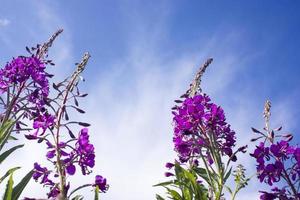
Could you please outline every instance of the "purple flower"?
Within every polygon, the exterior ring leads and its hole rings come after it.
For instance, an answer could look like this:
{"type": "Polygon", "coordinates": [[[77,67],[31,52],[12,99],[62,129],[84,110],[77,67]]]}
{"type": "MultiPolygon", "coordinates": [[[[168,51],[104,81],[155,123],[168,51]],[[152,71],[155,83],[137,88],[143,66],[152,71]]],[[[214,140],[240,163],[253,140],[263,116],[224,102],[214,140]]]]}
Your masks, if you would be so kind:
{"type": "Polygon", "coordinates": [[[38,58],[33,56],[29,57],[20,56],[14,59],[9,63],[7,63],[5,67],[0,70],[0,89],[1,93],[6,92],[7,88],[13,84],[21,85],[22,84],[29,80],[31,81],[35,88],[34,90],[29,90],[29,96],[28,100],[39,108],[43,106],[47,97],[49,94],[49,87],[48,78],[50,77],[45,71],[45,64],[38,58]]]}
{"type": "Polygon", "coordinates": [[[268,161],[270,158],[269,151],[269,147],[265,147],[263,142],[262,142],[258,145],[260,146],[256,146],[256,150],[255,148],[254,153],[250,154],[252,157],[256,158],[257,163],[258,161],[258,166],[264,166],[265,160],[264,161],[265,157],[268,161]]]}
{"type": "Polygon", "coordinates": [[[177,151],[179,158],[182,163],[187,162],[192,154],[196,155],[200,152],[202,148],[208,149],[209,143],[208,139],[212,134],[217,146],[221,151],[221,153],[227,155],[231,157],[233,153],[232,149],[235,145],[235,132],[231,129],[229,124],[227,124],[223,109],[215,104],[211,102],[210,98],[205,94],[199,94],[193,97],[188,97],[184,100],[180,106],[176,106],[174,111],[172,112],[174,116],[173,118],[174,124],[174,135],[173,140],[175,147],[175,151],[177,151]]]}
{"type": "Polygon", "coordinates": [[[295,158],[295,159],[297,162],[298,167],[300,168],[300,148],[296,147],[298,148],[295,148],[293,155],[295,158]]]}
{"type": "Polygon", "coordinates": [[[88,130],[87,128],[83,128],[80,132],[79,137],[76,144],[76,150],[75,154],[77,154],[79,158],[78,164],[82,167],[81,168],[83,175],[89,173],[88,168],[93,168],[95,164],[95,158],[94,147],[93,145],[89,143],[89,139],[88,130]]]}
{"type": "Polygon", "coordinates": [[[277,196],[271,193],[263,192],[264,193],[260,196],[260,200],[273,200],[277,198],[277,196]]]}
{"type": "Polygon", "coordinates": [[[35,130],[36,128],[36,133],[33,134],[36,135],[37,135],[39,131],[39,129],[42,129],[42,131],[41,135],[43,135],[45,132],[47,128],[51,128],[54,124],[55,120],[55,117],[49,114],[45,113],[45,114],[40,116],[34,120],[33,127],[35,130]]]}
{"type": "Polygon", "coordinates": [[[72,164],[71,164],[67,166],[66,169],[67,173],[70,175],[74,175],[76,170],[76,167],[72,164]]]}
{"type": "Polygon", "coordinates": [[[49,193],[47,193],[48,198],[53,198],[57,197],[60,193],[59,188],[56,186],[52,186],[50,189],[49,193]]]}
{"type": "MultiPolygon", "coordinates": [[[[271,192],[261,191],[259,191],[263,194],[260,197],[261,200],[272,200],[276,199],[285,200],[294,200],[295,198],[296,197],[292,197],[290,193],[285,189],[280,189],[276,187],[275,187],[271,189],[271,192]]],[[[299,193],[297,193],[297,197],[299,198],[299,193]]]]}
{"type": "Polygon", "coordinates": [[[95,180],[95,182],[93,186],[98,186],[98,187],[100,191],[105,193],[107,190],[109,186],[108,186],[106,178],[105,178],[100,175],[96,175],[95,180]]]}
{"type": "Polygon", "coordinates": [[[48,177],[50,173],[50,171],[45,167],[42,168],[38,163],[34,163],[34,168],[33,179],[36,181],[41,178],[41,179],[40,183],[45,185],[49,185],[50,183],[50,186],[53,182],[49,179],[48,178],[48,177]]]}
{"type": "Polygon", "coordinates": [[[48,151],[46,155],[47,158],[50,159],[54,157],[55,155],[55,150],[50,150],[52,151],[48,151]]]}
{"type": "Polygon", "coordinates": [[[278,159],[288,159],[288,155],[293,154],[294,152],[294,148],[289,146],[289,143],[287,141],[283,140],[279,141],[281,142],[277,142],[277,144],[273,144],[270,146],[270,150],[273,155],[278,159]]]}

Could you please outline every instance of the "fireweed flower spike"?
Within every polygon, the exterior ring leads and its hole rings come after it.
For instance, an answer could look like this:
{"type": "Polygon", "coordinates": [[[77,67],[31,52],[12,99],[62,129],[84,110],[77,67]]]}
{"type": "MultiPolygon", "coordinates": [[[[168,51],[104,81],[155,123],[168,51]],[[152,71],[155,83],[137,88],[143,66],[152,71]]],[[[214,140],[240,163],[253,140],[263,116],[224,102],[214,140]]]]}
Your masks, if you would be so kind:
{"type": "MultiPolygon", "coordinates": [[[[38,45],[37,47],[31,48],[26,47],[26,49],[30,55],[15,57],[2,68],[0,70],[0,105],[1,109],[0,118],[1,133],[0,142],[0,151],[11,140],[17,140],[18,136],[13,133],[28,132],[30,133],[26,135],[28,139],[36,139],[40,136],[43,136],[46,129],[51,127],[54,123],[55,118],[48,113],[46,107],[48,103],[49,92],[49,81],[52,75],[46,72],[49,65],[54,65],[51,61],[47,59],[47,48],[43,51],[40,51],[41,47],[49,47],[51,46],[55,39],[62,31],[62,29],[54,34],[49,41],[42,46],[38,45]],[[33,122],[33,132],[30,124],[28,125],[33,122]]],[[[48,179],[49,171],[36,164],[35,165],[36,174],[30,171],[18,185],[22,185],[22,189],[19,187],[13,188],[12,194],[14,195],[13,199],[19,198],[21,192],[30,179],[28,177],[33,175],[35,179],[39,179],[40,176],[42,184],[51,184],[50,179],[48,179]]],[[[23,147],[23,145],[17,145],[2,153],[0,155],[2,161],[12,152],[19,148],[23,147]]],[[[14,170],[9,170],[6,174],[8,175],[18,168],[14,168],[14,170]]],[[[10,199],[7,193],[5,193],[3,198],[10,199]]],[[[5,176],[3,178],[0,183],[4,180],[5,176]]]]}
{"type": "MultiPolygon", "coordinates": [[[[208,185],[212,194],[211,198],[219,200],[223,195],[223,186],[231,173],[231,169],[230,165],[231,161],[236,161],[236,154],[239,152],[245,152],[246,146],[242,147],[235,151],[233,150],[236,140],[235,133],[226,121],[224,110],[219,106],[213,103],[208,95],[202,92],[200,85],[202,77],[207,68],[211,63],[213,59],[209,58],[203,65],[198,72],[186,93],[182,95],[180,100],[175,101],[176,105],[172,108],[174,131],[173,141],[174,143],[174,150],[177,152],[179,160],[175,162],[175,173],[179,169],[178,165],[182,166],[187,165],[189,172],[195,173],[200,182],[203,181],[208,185]],[[226,164],[224,156],[228,156],[226,164]],[[205,168],[199,167],[201,163],[205,168]]],[[[168,169],[172,169],[172,163],[167,163],[166,166],[168,169]]],[[[172,176],[172,173],[166,171],[166,176],[172,176]]]]}
{"type": "MultiPolygon", "coordinates": [[[[100,192],[106,192],[108,188],[107,180],[103,177],[99,175],[91,183],[80,186],[72,190],[72,186],[68,179],[69,176],[73,176],[77,173],[84,175],[90,174],[95,165],[95,149],[89,138],[88,123],[84,122],[71,121],[67,111],[72,109],[80,113],[86,113],[79,106],[78,99],[87,96],[87,94],[81,94],[78,86],[80,82],[80,75],[84,70],[90,57],[89,53],[85,53],[81,62],[77,64],[76,69],[72,75],[60,83],[52,84],[54,97],[50,97],[50,86],[48,78],[53,77],[44,70],[46,64],[53,64],[52,61],[45,61],[44,58],[47,57],[47,53],[56,37],[63,31],[59,30],[45,43],[34,48],[26,48],[32,57],[20,57],[7,64],[6,68],[0,72],[0,86],[2,92],[7,92],[7,88],[12,87],[11,84],[15,85],[12,91],[17,91],[17,95],[19,95],[20,88],[24,87],[27,95],[29,104],[33,108],[24,110],[23,117],[33,120],[33,131],[25,135],[27,139],[46,144],[47,151],[46,158],[54,166],[47,168],[38,163],[34,163],[34,169],[33,178],[45,187],[49,188],[47,195],[47,199],[70,199],[73,194],[79,190],[86,187],[90,187],[100,192]],[[78,135],[74,134],[72,130],[76,125],[80,126],[78,135]],[[35,86],[33,91],[33,88],[26,85],[26,80],[30,80],[30,86],[35,86]]],[[[24,105],[26,109],[27,104],[15,101],[12,110],[16,109],[20,110],[24,105]]],[[[20,126],[25,123],[20,122],[20,126]]],[[[11,117],[9,115],[3,117],[11,117]]]]}
{"type": "Polygon", "coordinates": [[[300,188],[300,163],[299,156],[300,148],[296,145],[294,146],[290,144],[292,138],[291,134],[275,134],[283,128],[271,129],[269,124],[270,120],[271,112],[271,103],[268,99],[265,104],[263,116],[265,120],[265,126],[263,131],[258,130],[254,128],[251,129],[255,134],[259,134],[260,136],[253,139],[252,141],[256,141],[262,139],[263,141],[259,143],[253,153],[249,154],[255,158],[257,163],[256,167],[257,171],[257,177],[260,182],[264,182],[272,187],[270,192],[264,191],[259,191],[262,193],[260,199],[264,200],[283,199],[300,199],[299,186],[300,188]],[[273,186],[277,183],[277,187],[273,186]],[[280,185],[281,189],[278,188],[280,185]]]}
{"type": "Polygon", "coordinates": [[[30,55],[31,56],[19,56],[15,58],[10,62],[6,64],[4,68],[0,70],[0,85],[1,99],[0,103],[3,113],[1,113],[1,125],[5,124],[9,120],[14,120],[16,124],[15,129],[18,132],[31,130],[24,121],[33,120],[33,127],[37,131],[25,136],[29,139],[37,139],[38,135],[42,135],[47,127],[51,127],[54,123],[54,116],[49,115],[45,107],[48,102],[49,92],[49,80],[53,75],[46,72],[47,65],[54,65],[51,60],[46,60],[48,49],[52,44],[57,36],[63,31],[59,30],[43,45],[37,45],[37,47],[30,48],[26,48],[30,55]]]}

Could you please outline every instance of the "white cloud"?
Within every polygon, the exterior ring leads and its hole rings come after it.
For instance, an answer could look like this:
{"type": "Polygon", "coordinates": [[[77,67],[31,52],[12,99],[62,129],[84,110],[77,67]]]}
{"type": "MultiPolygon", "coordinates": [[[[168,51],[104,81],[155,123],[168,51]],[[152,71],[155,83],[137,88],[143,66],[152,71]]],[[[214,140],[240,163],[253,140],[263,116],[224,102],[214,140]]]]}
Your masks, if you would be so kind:
{"type": "Polygon", "coordinates": [[[2,26],[3,27],[8,26],[11,22],[11,21],[5,18],[1,19],[0,20],[0,28],[2,26]]]}
{"type": "MultiPolygon", "coordinates": [[[[99,172],[108,177],[112,187],[110,191],[101,198],[106,199],[126,199],[134,200],[143,199],[147,200],[154,199],[154,195],[160,190],[151,186],[164,180],[163,174],[165,170],[164,163],[175,158],[173,150],[172,139],[171,113],[170,109],[173,105],[173,101],[185,91],[196,70],[200,60],[204,61],[208,51],[218,53],[219,61],[213,64],[205,76],[204,84],[208,94],[212,93],[215,95],[222,90],[228,90],[228,86],[238,75],[237,63],[241,61],[232,49],[223,48],[218,50],[218,45],[222,46],[226,40],[223,35],[217,35],[213,40],[217,40],[216,44],[198,51],[188,52],[183,56],[179,56],[169,61],[165,61],[158,53],[159,43],[150,48],[146,44],[154,41],[141,41],[137,39],[135,43],[131,43],[132,50],[130,50],[126,59],[116,61],[107,73],[100,75],[98,83],[94,83],[94,87],[90,89],[88,108],[88,117],[93,125],[94,141],[98,141],[97,149],[99,172]],[[222,53],[222,51],[231,53],[222,53]]],[[[239,136],[246,139],[239,139],[239,144],[247,144],[251,137],[241,136],[249,132],[250,127],[246,117],[254,110],[256,103],[251,104],[252,100],[243,97],[237,105],[227,110],[227,112],[234,113],[231,121],[238,129],[239,136]],[[245,104],[250,106],[244,109],[245,104]]],[[[250,165],[249,158],[243,157],[243,164],[250,165]]],[[[252,198],[256,189],[250,188],[252,198]]],[[[220,103],[226,103],[227,99],[223,97],[220,103]]],[[[236,99],[242,96],[235,94],[236,99]]]]}

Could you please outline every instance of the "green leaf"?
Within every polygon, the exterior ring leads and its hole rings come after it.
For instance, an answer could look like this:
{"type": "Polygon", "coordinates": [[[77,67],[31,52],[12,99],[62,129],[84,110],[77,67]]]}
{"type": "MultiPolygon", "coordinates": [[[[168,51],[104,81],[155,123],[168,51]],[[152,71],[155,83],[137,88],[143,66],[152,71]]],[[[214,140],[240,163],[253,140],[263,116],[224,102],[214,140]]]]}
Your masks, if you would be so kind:
{"type": "Polygon", "coordinates": [[[194,181],[196,179],[195,175],[190,172],[189,171],[184,169],[183,172],[185,176],[185,178],[189,179],[190,181],[194,181]]]}
{"type": "Polygon", "coordinates": [[[154,187],[161,186],[165,186],[170,185],[174,183],[174,181],[168,181],[160,183],[159,183],[155,185],[152,186],[154,187]]]}
{"type": "Polygon", "coordinates": [[[0,155],[0,164],[13,152],[17,149],[18,149],[24,146],[25,145],[18,145],[14,147],[13,147],[10,149],[6,151],[0,155]]]}
{"type": "Polygon", "coordinates": [[[15,171],[21,168],[19,167],[14,167],[16,168],[12,168],[8,170],[5,174],[6,175],[3,175],[0,179],[0,185],[2,181],[3,183],[3,180],[15,171]]]}
{"type": "Polygon", "coordinates": [[[0,152],[7,141],[11,133],[13,127],[15,123],[14,121],[10,120],[9,120],[3,124],[2,125],[0,128],[0,152]]]}
{"type": "Polygon", "coordinates": [[[13,188],[13,191],[12,200],[17,200],[20,196],[26,186],[31,179],[34,172],[32,169],[30,172],[26,174],[22,180],[13,188]]]}
{"type": "Polygon", "coordinates": [[[168,192],[173,198],[175,200],[182,200],[182,198],[178,192],[174,190],[167,188],[168,192]]]}
{"type": "Polygon", "coordinates": [[[13,136],[9,136],[8,140],[19,140],[17,138],[13,136]]]}
{"type": "Polygon", "coordinates": [[[186,200],[192,200],[192,196],[193,194],[190,188],[186,187],[184,187],[183,190],[183,199],[186,200]]]}
{"type": "Polygon", "coordinates": [[[156,194],[156,199],[159,200],[166,200],[160,196],[161,195],[156,194]]]}
{"type": "Polygon", "coordinates": [[[83,200],[83,196],[79,195],[77,195],[70,200],[83,200]]]}
{"type": "Polygon", "coordinates": [[[11,174],[6,186],[6,189],[4,195],[3,200],[12,200],[13,188],[13,178],[12,174],[11,174]]]}
{"type": "Polygon", "coordinates": [[[99,187],[97,186],[96,185],[95,192],[94,200],[99,200],[99,187]]]}
{"type": "Polygon", "coordinates": [[[230,169],[226,174],[224,178],[224,184],[226,181],[229,177],[231,175],[232,167],[230,169]]]}
{"type": "Polygon", "coordinates": [[[230,187],[229,187],[225,185],[225,187],[232,196],[233,193],[230,187]]]}
{"type": "Polygon", "coordinates": [[[203,168],[199,168],[201,167],[197,168],[194,168],[194,171],[202,178],[210,185],[210,181],[205,169],[203,168]]]}

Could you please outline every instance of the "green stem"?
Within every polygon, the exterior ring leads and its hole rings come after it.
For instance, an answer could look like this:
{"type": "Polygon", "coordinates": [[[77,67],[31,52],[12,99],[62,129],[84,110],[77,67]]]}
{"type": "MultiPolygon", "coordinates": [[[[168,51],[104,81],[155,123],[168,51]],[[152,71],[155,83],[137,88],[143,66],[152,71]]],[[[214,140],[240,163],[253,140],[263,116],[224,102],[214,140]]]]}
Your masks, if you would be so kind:
{"type": "Polygon", "coordinates": [[[215,194],[216,200],[218,200],[221,198],[223,187],[224,177],[224,172],[220,155],[220,152],[216,144],[215,143],[216,139],[214,134],[215,133],[211,132],[209,134],[210,150],[215,162],[215,166],[216,164],[219,179],[218,184],[218,191],[215,191],[215,194]],[[217,149],[217,153],[216,151],[217,149]]]}
{"type": "Polygon", "coordinates": [[[210,183],[209,184],[212,188],[215,193],[215,188],[214,183],[211,177],[209,170],[208,165],[204,157],[201,152],[200,150],[200,156],[205,166],[205,169],[209,179],[210,183]]]}
{"type": "Polygon", "coordinates": [[[232,196],[231,200],[234,200],[238,191],[237,189],[237,185],[235,189],[235,190],[232,196]]]}
{"type": "Polygon", "coordinates": [[[289,176],[286,171],[284,167],[283,169],[284,175],[285,176],[288,183],[291,188],[294,195],[294,197],[298,199],[297,196],[297,192],[289,177],[289,176]]]}
{"type": "Polygon", "coordinates": [[[74,76],[70,81],[66,89],[65,95],[57,116],[58,118],[56,125],[57,129],[55,137],[56,150],[56,154],[57,168],[59,173],[60,181],[60,192],[62,196],[61,198],[63,199],[67,199],[66,194],[67,196],[65,189],[66,182],[65,177],[65,172],[64,167],[61,162],[61,156],[59,144],[59,139],[61,123],[62,117],[65,110],[65,107],[70,90],[77,77],[74,76]]]}
{"type": "MultiPolygon", "coordinates": [[[[4,124],[9,118],[14,106],[15,106],[16,103],[20,95],[23,90],[25,85],[25,81],[23,82],[22,82],[18,91],[16,95],[16,96],[13,97],[11,101],[11,102],[7,102],[7,104],[9,103],[9,105],[5,114],[5,116],[2,121],[2,124],[4,124]]],[[[8,100],[9,101],[9,97],[8,100]]]]}

